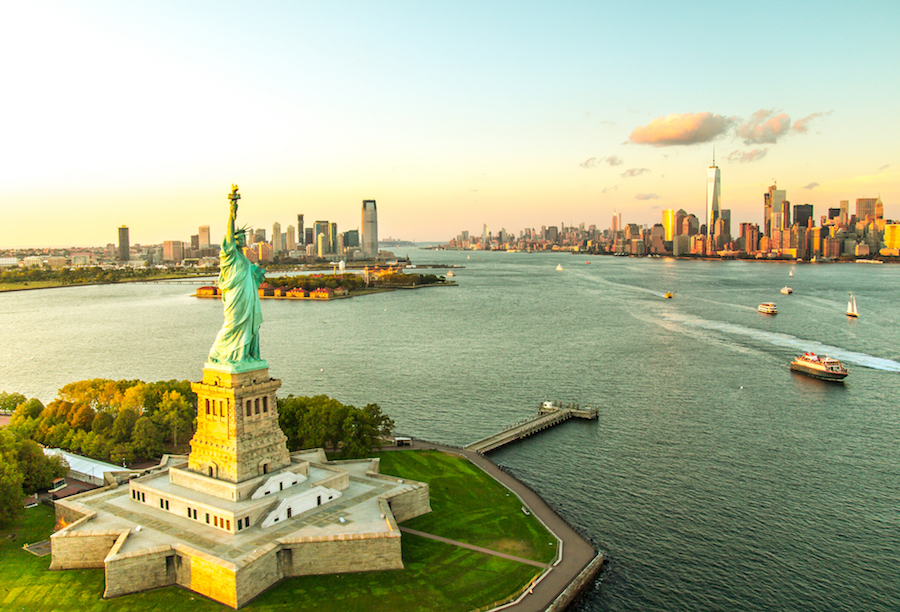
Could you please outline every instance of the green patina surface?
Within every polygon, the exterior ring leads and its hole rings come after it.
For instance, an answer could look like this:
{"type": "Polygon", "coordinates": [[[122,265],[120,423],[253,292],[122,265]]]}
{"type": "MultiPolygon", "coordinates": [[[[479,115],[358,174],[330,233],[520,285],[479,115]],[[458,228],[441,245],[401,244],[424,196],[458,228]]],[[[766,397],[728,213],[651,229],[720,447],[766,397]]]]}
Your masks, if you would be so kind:
{"type": "MultiPolygon", "coordinates": [[[[466,612],[485,608],[516,593],[540,572],[534,567],[407,534],[403,536],[404,570],[295,578],[282,581],[242,609],[255,611],[308,609],[322,612],[369,611],[375,612],[426,611],[466,612]]],[[[432,451],[381,452],[383,473],[432,482],[432,514],[402,524],[442,536],[536,560],[547,561],[556,553],[555,541],[533,517],[524,516],[519,501],[495,481],[461,458],[432,451]],[[502,548],[501,542],[521,539],[519,543],[502,548]],[[527,541],[532,553],[521,545],[527,541]],[[421,522],[432,516],[432,523],[421,522]]],[[[109,600],[103,600],[104,570],[48,571],[50,557],[36,557],[21,549],[23,544],[48,538],[54,522],[52,509],[43,506],[25,511],[22,519],[13,527],[0,533],[0,610],[95,611],[105,612],[138,609],[147,612],[178,610],[204,611],[230,609],[182,588],[170,587],[109,600]]]]}

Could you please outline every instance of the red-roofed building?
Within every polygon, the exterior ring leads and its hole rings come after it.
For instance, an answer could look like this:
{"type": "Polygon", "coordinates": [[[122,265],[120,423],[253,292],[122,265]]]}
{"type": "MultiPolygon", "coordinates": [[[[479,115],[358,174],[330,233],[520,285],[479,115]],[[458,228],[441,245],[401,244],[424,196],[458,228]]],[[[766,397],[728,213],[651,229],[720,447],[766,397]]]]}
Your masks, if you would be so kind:
{"type": "Polygon", "coordinates": [[[326,287],[320,287],[310,292],[309,297],[316,299],[332,299],[335,293],[333,289],[326,287]]]}

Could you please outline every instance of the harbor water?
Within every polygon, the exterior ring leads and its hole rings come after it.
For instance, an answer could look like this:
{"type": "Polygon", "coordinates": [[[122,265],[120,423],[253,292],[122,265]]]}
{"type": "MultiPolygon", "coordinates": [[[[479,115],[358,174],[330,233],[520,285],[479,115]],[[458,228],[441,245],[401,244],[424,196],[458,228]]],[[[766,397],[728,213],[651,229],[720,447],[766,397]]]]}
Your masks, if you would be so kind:
{"type": "MultiPolygon", "coordinates": [[[[890,265],[680,261],[542,253],[428,251],[409,248],[413,264],[455,264],[455,286],[393,292],[325,303],[264,300],[261,351],[274,377],[282,379],[281,396],[326,394],[357,406],[376,402],[396,421],[398,433],[462,446],[536,413],[543,399],[599,407],[598,421],[573,420],[491,454],[492,458],[534,489],[611,560],[599,581],[574,607],[577,611],[716,610],[900,610],[900,322],[900,268],[890,265]],[[851,371],[844,385],[823,382],[788,371],[791,358],[808,350],[840,359],[851,371]],[[859,319],[845,316],[849,291],[857,297],[859,319]],[[778,315],[759,314],[760,302],[776,302],[778,315]]],[[[51,401],[62,385],[87,378],[196,380],[222,321],[221,302],[190,297],[197,285],[129,284],[0,293],[0,390],[51,401]]]]}

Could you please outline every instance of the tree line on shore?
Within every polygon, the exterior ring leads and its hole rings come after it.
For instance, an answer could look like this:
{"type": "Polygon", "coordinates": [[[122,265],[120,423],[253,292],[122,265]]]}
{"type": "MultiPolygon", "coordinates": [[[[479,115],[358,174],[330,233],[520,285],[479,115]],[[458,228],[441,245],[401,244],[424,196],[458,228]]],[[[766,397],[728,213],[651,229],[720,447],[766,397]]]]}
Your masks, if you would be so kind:
{"type": "MultiPolygon", "coordinates": [[[[57,398],[45,405],[36,398],[29,399],[18,393],[0,392],[0,412],[12,413],[9,425],[0,429],[0,516],[5,515],[8,508],[20,507],[23,496],[47,488],[52,479],[65,475],[67,469],[51,458],[44,461],[41,446],[61,449],[99,460],[124,465],[140,460],[156,459],[164,453],[185,453],[196,429],[197,397],[186,380],[172,380],[147,383],[139,380],[90,379],[69,384],[59,389],[57,398]]],[[[296,397],[290,395],[277,400],[280,427],[287,437],[290,451],[321,447],[338,450],[342,458],[361,457],[381,446],[381,439],[391,434],[395,423],[374,403],[359,409],[326,396],[296,397]]]]}
{"type": "Polygon", "coordinates": [[[116,283],[132,280],[152,279],[156,277],[171,277],[174,271],[150,267],[106,269],[98,266],[82,267],[53,269],[42,267],[16,268],[0,271],[0,283],[9,284],[21,284],[26,285],[33,282],[53,282],[64,285],[116,283]]]}

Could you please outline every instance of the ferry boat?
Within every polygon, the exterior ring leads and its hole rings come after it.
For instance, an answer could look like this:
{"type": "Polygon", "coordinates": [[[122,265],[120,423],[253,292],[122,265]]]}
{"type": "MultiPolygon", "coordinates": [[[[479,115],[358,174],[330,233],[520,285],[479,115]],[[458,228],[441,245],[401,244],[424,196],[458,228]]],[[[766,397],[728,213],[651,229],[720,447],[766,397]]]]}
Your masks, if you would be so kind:
{"type": "Polygon", "coordinates": [[[799,356],[792,361],[790,365],[791,370],[797,372],[816,378],[823,380],[835,382],[842,382],[849,373],[847,369],[839,360],[825,356],[821,357],[808,352],[803,355],[799,356]]]}
{"type": "Polygon", "coordinates": [[[791,294],[793,293],[793,289],[787,286],[784,286],[780,291],[781,293],[786,295],[791,294]]]}
{"type": "Polygon", "coordinates": [[[763,303],[759,304],[758,309],[759,312],[765,314],[777,314],[776,304],[771,302],[767,303],[763,303]]]}

